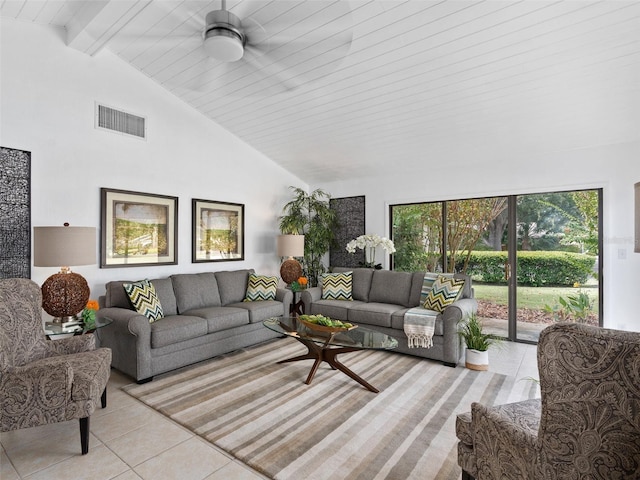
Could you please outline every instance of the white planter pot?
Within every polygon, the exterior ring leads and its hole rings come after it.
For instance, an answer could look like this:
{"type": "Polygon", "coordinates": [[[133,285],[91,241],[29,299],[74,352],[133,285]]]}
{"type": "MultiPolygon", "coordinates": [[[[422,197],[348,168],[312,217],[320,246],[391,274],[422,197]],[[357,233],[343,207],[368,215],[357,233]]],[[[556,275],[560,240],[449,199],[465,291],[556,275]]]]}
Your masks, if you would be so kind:
{"type": "Polygon", "coordinates": [[[465,366],[469,369],[483,371],[488,370],[489,359],[488,356],[488,351],[481,351],[470,349],[466,349],[465,356],[465,366]]]}

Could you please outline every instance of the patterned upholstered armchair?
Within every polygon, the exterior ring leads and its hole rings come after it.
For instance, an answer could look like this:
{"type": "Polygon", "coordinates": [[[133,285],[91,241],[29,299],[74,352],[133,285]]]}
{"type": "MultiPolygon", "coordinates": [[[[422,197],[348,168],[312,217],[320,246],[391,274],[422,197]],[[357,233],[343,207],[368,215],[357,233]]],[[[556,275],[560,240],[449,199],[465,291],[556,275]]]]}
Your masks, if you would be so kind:
{"type": "Polygon", "coordinates": [[[41,310],[42,300],[40,287],[29,279],[0,279],[0,431],[8,431],[79,418],[82,454],[87,454],[89,445],[89,417],[94,411],[99,401],[106,407],[106,385],[110,374],[111,350],[106,348],[95,349],[95,339],[93,335],[83,335],[55,341],[47,340],[43,330],[41,310]]]}
{"type": "Polygon", "coordinates": [[[488,408],[475,402],[470,413],[458,416],[456,426],[458,440],[458,462],[463,470],[463,479],[608,479],[640,479],[640,333],[617,331],[577,324],[557,324],[545,329],[540,336],[538,347],[538,365],[542,398],[488,408]]]}

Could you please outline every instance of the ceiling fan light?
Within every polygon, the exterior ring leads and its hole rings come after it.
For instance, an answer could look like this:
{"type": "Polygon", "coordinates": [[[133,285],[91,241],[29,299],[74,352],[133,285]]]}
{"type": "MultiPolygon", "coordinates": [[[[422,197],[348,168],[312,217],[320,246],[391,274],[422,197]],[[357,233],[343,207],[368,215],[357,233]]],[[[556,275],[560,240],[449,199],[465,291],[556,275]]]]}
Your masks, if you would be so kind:
{"type": "Polygon", "coordinates": [[[243,57],[244,49],[242,39],[234,32],[224,29],[211,29],[206,34],[204,41],[204,47],[206,54],[215,59],[224,62],[234,62],[239,60],[243,57]]]}

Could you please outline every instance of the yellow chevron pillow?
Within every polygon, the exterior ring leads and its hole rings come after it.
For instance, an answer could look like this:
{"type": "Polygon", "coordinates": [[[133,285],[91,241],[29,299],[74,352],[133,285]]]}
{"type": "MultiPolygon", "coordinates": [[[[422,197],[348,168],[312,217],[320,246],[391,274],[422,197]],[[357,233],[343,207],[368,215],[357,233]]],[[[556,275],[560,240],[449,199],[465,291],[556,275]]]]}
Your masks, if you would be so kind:
{"type": "Polygon", "coordinates": [[[352,271],[336,273],[325,273],[321,275],[322,293],[322,299],[339,300],[353,300],[352,295],[352,271]]]}
{"type": "Polygon", "coordinates": [[[278,277],[274,276],[268,276],[258,275],[252,272],[249,276],[248,285],[245,299],[243,300],[246,302],[256,301],[275,300],[276,296],[278,281],[278,277]]]}
{"type": "Polygon", "coordinates": [[[132,304],[137,312],[145,316],[149,319],[150,324],[164,317],[163,310],[155,289],[153,285],[149,280],[146,279],[141,281],[128,283],[124,283],[123,287],[129,297],[132,304]]]}
{"type": "Polygon", "coordinates": [[[433,285],[423,305],[425,309],[441,312],[449,305],[450,305],[456,301],[460,295],[465,282],[464,279],[448,278],[444,276],[438,276],[433,285]]]}

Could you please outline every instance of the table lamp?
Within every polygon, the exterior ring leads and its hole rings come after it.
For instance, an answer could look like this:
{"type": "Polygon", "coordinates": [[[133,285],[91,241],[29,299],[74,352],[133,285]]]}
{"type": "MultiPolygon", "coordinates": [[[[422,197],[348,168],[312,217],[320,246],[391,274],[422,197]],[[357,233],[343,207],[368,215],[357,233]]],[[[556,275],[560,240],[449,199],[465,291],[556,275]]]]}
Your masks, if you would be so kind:
{"type": "Polygon", "coordinates": [[[90,290],[86,280],[79,274],[71,272],[70,266],[88,265],[96,263],[96,227],[71,227],[66,222],[62,227],[50,226],[34,227],[34,267],[61,267],[60,272],[50,276],[42,285],[43,309],[54,318],[53,322],[65,322],[75,319],[76,315],[84,309],[89,298],[90,290]]]}
{"type": "Polygon", "coordinates": [[[281,257],[290,257],[282,263],[280,270],[280,275],[283,281],[288,285],[299,278],[303,272],[301,264],[292,257],[304,257],[304,235],[279,235],[277,238],[277,254],[281,257]]]}

